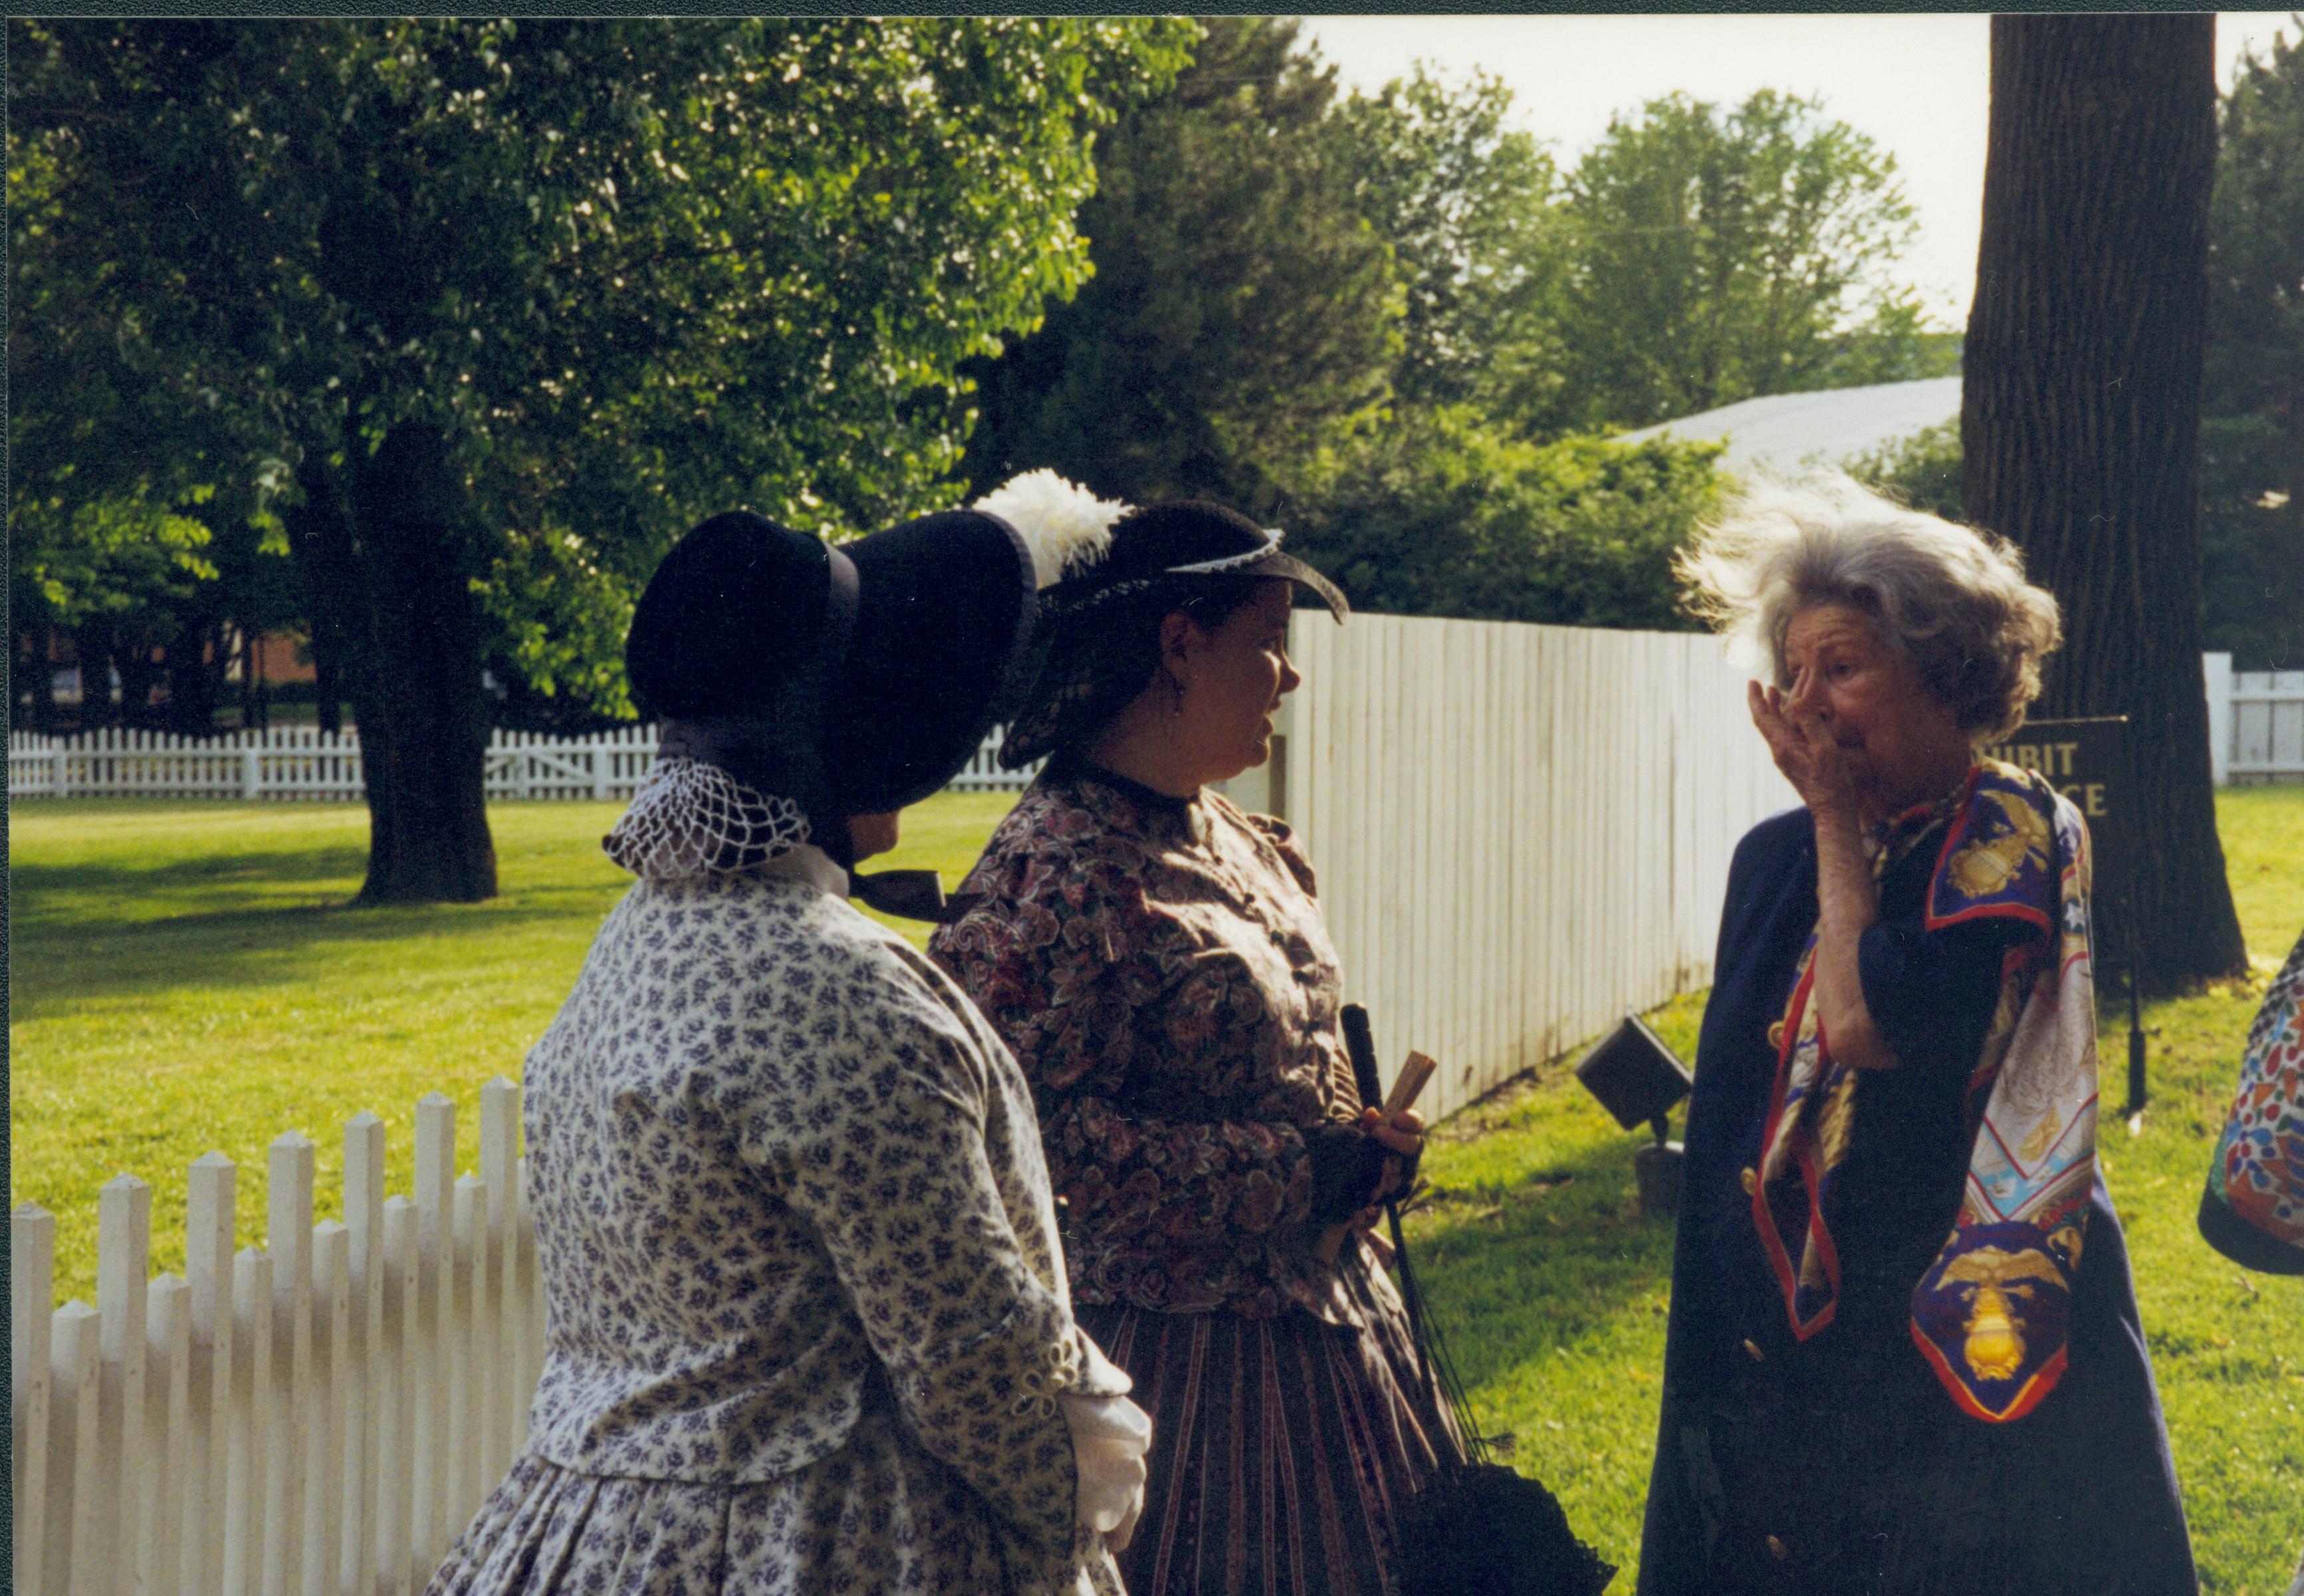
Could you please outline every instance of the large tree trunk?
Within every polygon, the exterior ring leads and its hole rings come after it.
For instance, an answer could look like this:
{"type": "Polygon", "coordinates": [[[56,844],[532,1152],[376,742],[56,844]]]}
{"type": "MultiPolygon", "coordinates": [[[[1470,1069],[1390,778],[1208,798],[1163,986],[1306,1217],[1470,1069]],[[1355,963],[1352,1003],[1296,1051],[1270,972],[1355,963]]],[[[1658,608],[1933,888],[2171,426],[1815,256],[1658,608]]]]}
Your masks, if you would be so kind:
{"type": "Polygon", "coordinates": [[[182,622],[166,650],[165,666],[169,697],[160,717],[169,731],[180,735],[203,737],[215,734],[215,713],[221,697],[219,689],[225,665],[224,641],[214,618],[206,615],[182,622]]]}
{"type": "Polygon", "coordinates": [[[496,895],[496,863],[485,806],[484,774],[488,721],[481,683],[479,631],[445,440],[436,429],[404,423],[394,429],[376,454],[351,468],[351,505],[362,576],[347,624],[360,665],[351,684],[371,820],[370,856],[360,898],[366,903],[476,902],[496,895]]]}
{"type": "Polygon", "coordinates": [[[457,496],[440,433],[407,423],[393,429],[375,456],[348,464],[342,489],[318,468],[305,473],[303,500],[290,519],[291,544],[302,572],[316,640],[325,634],[357,722],[371,824],[370,855],[360,902],[475,902],[495,896],[496,866],[485,809],[484,772],[488,726],[480,675],[478,618],[470,596],[457,496]]]}
{"type": "Polygon", "coordinates": [[[37,617],[15,617],[21,629],[15,633],[17,663],[13,680],[21,683],[23,692],[29,694],[29,726],[18,726],[12,717],[12,729],[27,729],[47,736],[59,733],[60,718],[54,691],[55,640],[57,632],[44,613],[37,617]]]}
{"type": "MultiPolygon", "coordinates": [[[[2029,573],[2063,603],[2066,640],[2034,713],[2043,717],[2128,715],[2137,780],[2135,877],[2145,989],[2163,993],[2246,968],[2215,825],[2200,641],[2197,495],[2206,306],[2207,217],[2215,150],[2213,16],[2202,15],[2005,15],[1992,21],[1990,123],[1978,287],[1967,335],[1961,429],[1964,514],[2022,547],[2029,573]]],[[[2126,951],[2125,906],[2105,903],[2097,925],[2104,953],[2126,951]]]]}
{"type": "Polygon", "coordinates": [[[343,732],[341,713],[349,648],[344,634],[344,617],[353,605],[357,586],[351,532],[336,478],[316,462],[298,473],[301,501],[291,506],[284,517],[290,549],[304,593],[314,670],[318,728],[332,735],[343,732]]]}
{"type": "Polygon", "coordinates": [[[75,649],[79,662],[81,692],[75,730],[81,732],[107,728],[118,719],[110,692],[114,641],[113,625],[105,620],[89,620],[74,629],[75,649]]]}
{"type": "Polygon", "coordinates": [[[153,705],[153,693],[164,680],[164,671],[150,635],[140,628],[125,634],[114,655],[114,666],[122,676],[121,723],[124,726],[143,730],[165,730],[170,728],[165,708],[153,705]]]}
{"type": "Polygon", "coordinates": [[[244,620],[232,624],[241,659],[239,706],[242,729],[267,729],[269,693],[262,671],[262,635],[255,625],[244,620]]]}
{"type": "Polygon", "coordinates": [[[312,642],[315,675],[315,692],[317,722],[319,729],[332,735],[341,734],[343,729],[341,678],[336,664],[338,651],[332,644],[324,654],[316,624],[312,642]]]}

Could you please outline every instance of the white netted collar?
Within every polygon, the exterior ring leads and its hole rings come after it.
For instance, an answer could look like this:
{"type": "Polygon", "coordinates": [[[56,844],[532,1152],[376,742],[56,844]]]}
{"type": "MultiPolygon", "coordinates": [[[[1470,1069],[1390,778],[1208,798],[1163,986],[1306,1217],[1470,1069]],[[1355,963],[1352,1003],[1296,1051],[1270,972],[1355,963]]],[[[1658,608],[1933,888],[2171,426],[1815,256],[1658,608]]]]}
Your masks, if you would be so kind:
{"type": "MultiPolygon", "coordinates": [[[[798,802],[745,785],[716,765],[686,757],[659,758],[642,782],[627,811],[603,840],[603,848],[616,865],[647,879],[674,880],[754,870],[809,844],[812,828],[798,802]]],[[[818,850],[809,847],[833,871],[840,869],[818,850]]]]}

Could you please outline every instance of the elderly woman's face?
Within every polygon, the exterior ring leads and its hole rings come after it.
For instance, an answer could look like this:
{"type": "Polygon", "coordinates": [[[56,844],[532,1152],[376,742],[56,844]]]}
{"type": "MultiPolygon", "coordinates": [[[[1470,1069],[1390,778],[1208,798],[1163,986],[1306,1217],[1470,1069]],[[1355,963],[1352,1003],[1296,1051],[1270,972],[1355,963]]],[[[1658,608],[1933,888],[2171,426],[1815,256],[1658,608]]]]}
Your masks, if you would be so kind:
{"type": "Polygon", "coordinates": [[[1970,745],[1952,710],[1936,697],[1881,636],[1868,614],[1846,605],[1823,604],[1800,611],[1787,626],[1783,667],[1792,682],[1786,694],[1790,705],[1814,712],[1834,742],[1856,760],[1859,792],[1876,813],[1884,815],[1936,796],[1967,768],[1970,745]]]}
{"type": "Polygon", "coordinates": [[[1184,686],[1177,714],[1187,755],[1203,781],[1224,780],[1268,759],[1274,716],[1282,699],[1301,683],[1285,652],[1293,589],[1284,579],[1262,583],[1256,597],[1211,630],[1191,625],[1183,643],[1180,679],[1184,686]]]}

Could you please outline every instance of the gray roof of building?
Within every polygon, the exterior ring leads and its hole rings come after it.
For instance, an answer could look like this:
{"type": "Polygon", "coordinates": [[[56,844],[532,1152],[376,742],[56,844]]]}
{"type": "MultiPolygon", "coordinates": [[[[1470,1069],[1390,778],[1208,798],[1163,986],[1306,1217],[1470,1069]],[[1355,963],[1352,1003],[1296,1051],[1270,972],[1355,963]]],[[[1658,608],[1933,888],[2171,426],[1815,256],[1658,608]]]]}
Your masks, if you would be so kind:
{"type": "Polygon", "coordinates": [[[1727,441],[1721,464],[1732,471],[1745,471],[1758,464],[1790,471],[1811,465],[1838,465],[1850,457],[1868,454],[1921,429],[1958,418],[1962,379],[1955,376],[1756,398],[1620,435],[1620,441],[1634,442],[1668,434],[1687,441],[1727,441]]]}

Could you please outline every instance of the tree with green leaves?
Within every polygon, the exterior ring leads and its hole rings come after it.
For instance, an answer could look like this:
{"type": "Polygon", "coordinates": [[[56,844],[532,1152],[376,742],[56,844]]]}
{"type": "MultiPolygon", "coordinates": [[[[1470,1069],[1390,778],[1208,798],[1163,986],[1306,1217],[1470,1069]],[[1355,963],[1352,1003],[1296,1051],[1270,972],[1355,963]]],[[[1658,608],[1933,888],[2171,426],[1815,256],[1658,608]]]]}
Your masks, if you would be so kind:
{"type": "Polygon", "coordinates": [[[1914,222],[1892,157],[1848,125],[1824,118],[1819,102],[1763,89],[1731,111],[1681,94],[1649,102],[1636,117],[1618,118],[1567,176],[1562,211],[1570,262],[1559,323],[1565,381],[1559,424],[1632,428],[1707,410],[1748,397],[1934,374],[1919,298],[1893,271],[1914,235],[1914,222]]]}
{"type": "MultiPolygon", "coordinates": [[[[120,348],[143,413],[213,416],[243,482],[273,473],[320,662],[342,684],[360,724],[371,819],[368,901],[485,898],[496,886],[480,778],[487,724],[479,676],[487,639],[502,636],[531,685],[614,707],[623,693],[616,646],[637,584],[682,528],[733,503],[834,536],[940,503],[967,431],[955,372],[1082,280],[1087,246],[1071,219],[1093,183],[1088,140],[1111,106],[1174,72],[1189,23],[1060,19],[735,19],[655,21],[10,21],[11,172],[38,174],[37,233],[13,210],[18,293],[35,296],[35,332],[69,323],[120,348]]],[[[64,484],[110,446],[72,435],[71,386],[15,387],[47,448],[38,468],[64,484]]]]}
{"type": "Polygon", "coordinates": [[[1097,191],[1079,216],[1095,274],[1070,302],[1052,309],[1043,327],[974,368],[981,414],[969,453],[969,473],[980,490],[1021,470],[1050,466],[1107,495],[1139,499],[1197,492],[1261,510],[1274,500],[1273,478],[1365,416],[1384,399],[1398,342],[1399,298],[1384,241],[1356,208],[1330,117],[1334,72],[1296,51],[1297,23],[1267,18],[1208,17],[1190,64],[1168,92],[1130,108],[1097,143],[1097,191]]]}
{"type": "Polygon", "coordinates": [[[1514,433],[1528,430],[1558,408],[1561,381],[1557,298],[1564,268],[1563,233],[1553,206],[1558,177],[1548,152],[1530,134],[1506,125],[1513,94],[1499,79],[1477,72],[1462,85],[1450,85],[1422,63],[1372,96],[1352,95],[1333,112],[1341,159],[1350,177],[1353,205],[1390,245],[1404,300],[1401,352],[1392,369],[1392,388],[1402,406],[1473,404],[1488,420],[1514,433]]]}
{"type": "Polygon", "coordinates": [[[27,729],[51,733],[60,729],[47,645],[55,632],[72,636],[82,681],[81,728],[97,727],[111,719],[110,678],[116,669],[123,678],[122,720],[136,725],[136,711],[151,692],[154,650],[177,642],[202,590],[219,573],[209,557],[212,532],[202,521],[143,499],[121,497],[88,500],[41,525],[32,517],[13,542],[10,591],[13,649],[13,675],[30,711],[27,729]]]}
{"type": "Polygon", "coordinates": [[[1289,507],[1290,546],[1338,582],[1356,607],[1385,613],[1662,630],[1689,630],[1695,624],[1679,609],[1670,558],[1717,505],[1722,485],[1713,465],[1720,446],[1658,439],[1629,446],[1586,435],[1538,443],[1506,437],[1462,405],[1411,409],[1322,458],[1289,507]]]}
{"type": "MultiPolygon", "coordinates": [[[[13,681],[34,730],[59,729],[50,687],[49,639],[59,632],[73,640],[84,688],[78,724],[100,726],[114,718],[108,680],[116,669],[123,689],[117,717],[132,725],[143,720],[156,649],[176,654],[219,587],[215,527],[258,511],[263,489],[245,468],[243,442],[213,406],[162,396],[136,360],[137,344],[76,314],[77,286],[91,274],[134,267],[73,258],[61,273],[19,269],[12,274],[7,358],[11,394],[9,524],[13,681]]],[[[71,225],[54,147],[11,137],[9,192],[13,265],[38,261],[71,225]]]]}
{"type": "Polygon", "coordinates": [[[2220,156],[2208,225],[2208,327],[2204,406],[2201,531],[2206,643],[2232,652],[2242,669],[2304,669],[2304,38],[2277,40],[2266,55],[2244,59],[2222,105],[2220,156]]]}
{"type": "Polygon", "coordinates": [[[1841,463],[1855,479],[1909,506],[1953,521],[1961,519],[1961,455],[1957,420],[1922,429],[1841,463]]]}

